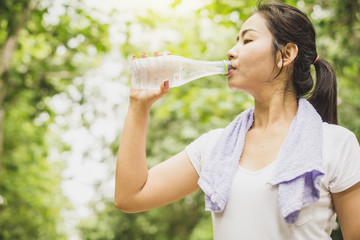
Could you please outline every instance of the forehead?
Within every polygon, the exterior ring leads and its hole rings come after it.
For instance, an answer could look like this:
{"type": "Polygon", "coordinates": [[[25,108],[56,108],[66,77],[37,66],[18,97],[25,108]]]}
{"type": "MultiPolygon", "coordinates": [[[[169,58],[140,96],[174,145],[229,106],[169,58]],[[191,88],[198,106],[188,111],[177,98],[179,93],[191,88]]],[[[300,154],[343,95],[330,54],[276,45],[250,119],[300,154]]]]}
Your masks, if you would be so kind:
{"type": "Polygon", "coordinates": [[[269,33],[271,36],[271,33],[266,24],[266,22],[265,20],[260,14],[256,13],[247,19],[242,26],[240,32],[240,34],[247,29],[253,29],[260,33],[260,34],[264,34],[268,35],[269,33]]]}

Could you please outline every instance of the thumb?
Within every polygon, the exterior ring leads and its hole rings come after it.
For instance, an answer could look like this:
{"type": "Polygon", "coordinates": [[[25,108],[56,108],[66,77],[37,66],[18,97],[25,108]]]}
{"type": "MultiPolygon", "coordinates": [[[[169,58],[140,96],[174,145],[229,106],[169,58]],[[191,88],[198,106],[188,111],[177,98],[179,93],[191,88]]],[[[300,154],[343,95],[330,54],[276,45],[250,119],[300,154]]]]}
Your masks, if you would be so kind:
{"type": "Polygon", "coordinates": [[[164,95],[169,92],[169,80],[166,80],[162,82],[159,89],[155,90],[155,92],[152,98],[152,102],[154,102],[160,98],[164,95]]]}

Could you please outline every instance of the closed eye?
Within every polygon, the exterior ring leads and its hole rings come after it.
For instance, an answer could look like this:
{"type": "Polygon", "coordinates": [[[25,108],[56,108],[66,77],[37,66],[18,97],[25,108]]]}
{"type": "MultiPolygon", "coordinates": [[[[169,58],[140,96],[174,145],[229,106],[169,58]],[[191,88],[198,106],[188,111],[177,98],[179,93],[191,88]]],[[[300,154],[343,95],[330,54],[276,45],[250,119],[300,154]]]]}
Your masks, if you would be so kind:
{"type": "Polygon", "coordinates": [[[245,44],[252,42],[252,40],[246,39],[242,42],[245,44]]]}

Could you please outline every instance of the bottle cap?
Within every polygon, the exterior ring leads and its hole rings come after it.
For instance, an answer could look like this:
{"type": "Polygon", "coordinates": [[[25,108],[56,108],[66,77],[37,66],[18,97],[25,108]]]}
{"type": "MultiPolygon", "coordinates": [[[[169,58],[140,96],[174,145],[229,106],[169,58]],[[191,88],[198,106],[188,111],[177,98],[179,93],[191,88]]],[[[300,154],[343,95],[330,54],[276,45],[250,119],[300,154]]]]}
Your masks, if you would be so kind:
{"type": "Polygon", "coordinates": [[[232,69],[233,68],[230,60],[223,60],[224,66],[224,71],[223,75],[225,75],[231,71],[232,69]]]}

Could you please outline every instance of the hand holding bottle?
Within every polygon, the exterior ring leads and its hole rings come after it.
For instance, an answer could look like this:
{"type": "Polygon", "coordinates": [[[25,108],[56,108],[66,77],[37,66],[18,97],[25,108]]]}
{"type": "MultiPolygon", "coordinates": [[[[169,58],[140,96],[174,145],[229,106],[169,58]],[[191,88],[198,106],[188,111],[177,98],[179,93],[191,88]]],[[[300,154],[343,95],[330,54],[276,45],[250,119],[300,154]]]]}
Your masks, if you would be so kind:
{"type": "MultiPolygon", "coordinates": [[[[169,80],[167,79],[162,81],[158,88],[146,89],[136,89],[132,86],[130,93],[130,104],[136,104],[141,107],[145,107],[146,109],[150,109],[151,105],[160,98],[164,95],[169,92],[169,80]]],[[[156,51],[153,53],[155,57],[162,56],[165,54],[156,51]]],[[[146,53],[142,53],[141,57],[143,58],[147,58],[148,57],[146,53]]],[[[137,59],[134,55],[133,60],[137,59]]],[[[171,55],[171,53],[167,53],[166,55],[171,55]]]]}

